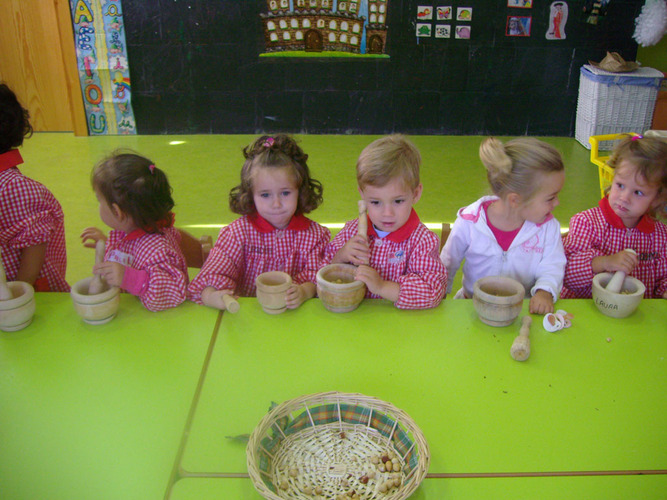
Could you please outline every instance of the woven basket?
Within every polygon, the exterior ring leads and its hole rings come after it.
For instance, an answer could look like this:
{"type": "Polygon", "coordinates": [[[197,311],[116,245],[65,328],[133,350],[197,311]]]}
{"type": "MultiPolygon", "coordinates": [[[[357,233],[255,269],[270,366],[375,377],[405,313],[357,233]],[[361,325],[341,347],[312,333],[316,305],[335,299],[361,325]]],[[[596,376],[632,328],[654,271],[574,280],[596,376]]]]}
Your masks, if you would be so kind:
{"type": "Polygon", "coordinates": [[[426,474],[430,460],[428,445],[420,429],[405,412],[384,401],[360,394],[329,392],[309,395],[287,401],[273,408],[260,422],[250,437],[247,449],[247,462],[249,475],[255,487],[263,497],[271,500],[290,499],[377,499],[398,500],[407,498],[416,490],[426,474]]]}
{"type": "Polygon", "coordinates": [[[605,189],[613,182],[614,171],[607,163],[611,155],[604,156],[600,154],[600,150],[612,150],[621,139],[638,135],[629,131],[628,133],[622,133],[590,136],[588,140],[591,146],[590,161],[594,164],[598,166],[601,198],[605,197],[605,189]]]}

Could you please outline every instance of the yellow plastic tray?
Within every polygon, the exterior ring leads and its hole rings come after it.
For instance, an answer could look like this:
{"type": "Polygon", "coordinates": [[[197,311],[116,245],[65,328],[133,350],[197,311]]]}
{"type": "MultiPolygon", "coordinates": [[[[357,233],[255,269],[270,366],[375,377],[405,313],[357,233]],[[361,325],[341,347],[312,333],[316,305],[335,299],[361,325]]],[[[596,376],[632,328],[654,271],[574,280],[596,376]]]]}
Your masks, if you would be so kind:
{"type": "Polygon", "coordinates": [[[613,179],[613,169],[606,164],[610,156],[599,156],[599,146],[600,142],[605,141],[617,140],[629,136],[637,136],[638,134],[629,132],[631,133],[624,133],[601,135],[589,136],[589,142],[591,145],[590,161],[594,164],[598,166],[601,197],[604,197],[605,193],[605,188],[610,185],[613,179]]]}

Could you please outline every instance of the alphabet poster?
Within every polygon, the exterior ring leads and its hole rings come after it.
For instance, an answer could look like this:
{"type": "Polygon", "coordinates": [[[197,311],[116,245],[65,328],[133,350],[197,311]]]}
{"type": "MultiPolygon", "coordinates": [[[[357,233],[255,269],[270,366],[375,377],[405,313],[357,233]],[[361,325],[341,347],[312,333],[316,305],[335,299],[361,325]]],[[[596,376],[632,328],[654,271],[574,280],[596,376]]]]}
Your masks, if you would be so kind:
{"type": "Polygon", "coordinates": [[[124,31],[121,0],[70,0],[76,49],[77,61],[89,133],[91,135],[136,134],[136,127],[131,104],[131,87],[124,31]]]}

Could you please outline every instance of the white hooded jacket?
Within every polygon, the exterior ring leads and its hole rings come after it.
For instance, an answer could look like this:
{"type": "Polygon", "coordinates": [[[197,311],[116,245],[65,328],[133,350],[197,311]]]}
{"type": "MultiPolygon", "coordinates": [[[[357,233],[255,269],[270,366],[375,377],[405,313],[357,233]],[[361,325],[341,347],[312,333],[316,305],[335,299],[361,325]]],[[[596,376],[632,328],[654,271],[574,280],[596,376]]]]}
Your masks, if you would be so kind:
{"type": "MultiPolygon", "coordinates": [[[[523,284],[526,290],[526,297],[531,297],[539,289],[548,291],[556,302],[562,287],[566,260],[558,221],[551,215],[540,225],[526,220],[507,251],[503,251],[488,225],[483,203],[499,199],[494,196],[485,196],[470,205],[459,210],[455,223],[442,251],[440,257],[447,269],[449,278],[447,294],[451,293],[453,279],[463,260],[463,292],[466,298],[472,298],[474,283],[480,278],[490,276],[507,276],[515,279],[523,284]]],[[[455,298],[463,298],[460,290],[455,298]]]]}

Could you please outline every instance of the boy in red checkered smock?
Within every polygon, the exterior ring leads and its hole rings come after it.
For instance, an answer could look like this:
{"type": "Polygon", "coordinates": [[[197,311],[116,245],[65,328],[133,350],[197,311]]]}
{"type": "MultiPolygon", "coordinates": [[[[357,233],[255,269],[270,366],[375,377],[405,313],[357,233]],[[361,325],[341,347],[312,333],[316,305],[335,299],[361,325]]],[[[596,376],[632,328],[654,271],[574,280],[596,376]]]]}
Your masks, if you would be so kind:
{"type": "Polygon", "coordinates": [[[635,136],[625,138],[617,145],[607,164],[614,169],[614,177],[607,195],[599,202],[598,206],[575,215],[570,222],[569,232],[564,243],[567,260],[562,298],[591,298],[592,278],[596,273],[622,271],[642,281],[646,288],[645,298],[667,298],[667,226],[655,218],[658,213],[665,217],[667,206],[667,141],[659,138],[635,136]],[[636,254],[624,251],[631,248],[636,254]]]}
{"type": "Polygon", "coordinates": [[[375,140],[363,150],[357,162],[357,179],[359,192],[367,208],[367,236],[358,233],[359,219],[349,221],[328,246],[325,253],[325,263],[350,263],[358,266],[355,277],[367,285],[367,298],[382,298],[392,301],[398,309],[423,309],[436,307],[444,297],[447,283],[447,272],[438,255],[439,238],[421,222],[413,207],[422,194],[419,172],[421,157],[416,147],[402,135],[396,134],[375,140]]]}
{"type": "Polygon", "coordinates": [[[95,264],[93,273],[102,277],[109,285],[117,286],[139,298],[144,306],[151,311],[158,311],[177,306],[185,300],[187,283],[187,265],[179,245],[181,234],[173,227],[174,217],[171,211],[174,205],[168,180],[165,174],[149,160],[134,153],[117,151],[96,166],[92,175],[92,185],[99,203],[101,220],[112,229],[107,237],[101,230],[93,227],[86,228],[80,236],[85,246],[94,248],[97,241],[106,240],[104,262],[95,264]]]}
{"type": "Polygon", "coordinates": [[[316,294],[316,274],[321,264],[324,249],[330,238],[331,231],[304,216],[322,203],[322,187],[319,181],[311,178],[307,162],[308,157],[291,136],[281,134],[274,136],[262,136],[243,150],[245,160],[241,173],[241,183],[230,191],[230,210],[243,216],[222,229],[200,272],[188,288],[191,299],[198,303],[224,310],[223,295],[256,296],[255,278],[262,273],[272,271],[283,271],[292,277],[293,284],[286,294],[286,308],[294,309],[316,294]]]}
{"type": "Polygon", "coordinates": [[[33,134],[27,110],[21,106],[12,90],[4,84],[0,84],[0,250],[7,281],[23,281],[33,285],[36,291],[68,292],[70,288],[65,279],[66,269],[66,250],[63,211],[58,201],[45,186],[23,175],[16,167],[24,162],[18,149],[25,137],[33,134]]]}

